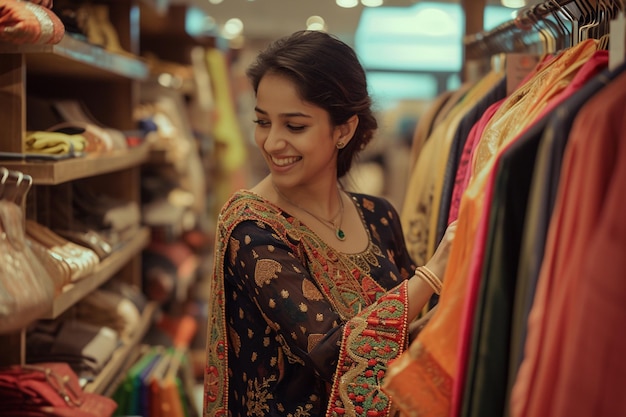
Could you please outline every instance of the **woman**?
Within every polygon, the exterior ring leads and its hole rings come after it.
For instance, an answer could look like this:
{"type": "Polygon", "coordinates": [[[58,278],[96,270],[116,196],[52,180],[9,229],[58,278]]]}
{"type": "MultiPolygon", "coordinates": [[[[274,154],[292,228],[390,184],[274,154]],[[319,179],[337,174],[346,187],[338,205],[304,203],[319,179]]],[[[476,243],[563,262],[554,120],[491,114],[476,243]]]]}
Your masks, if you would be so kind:
{"type": "Polygon", "coordinates": [[[302,31],[277,41],[261,53],[247,72],[257,97],[255,140],[271,173],[252,189],[239,191],[224,205],[219,217],[215,266],[209,321],[205,389],[205,415],[259,416],[388,415],[392,405],[380,386],[389,361],[399,356],[408,344],[409,325],[441,284],[435,276],[443,276],[454,229],[451,225],[443,243],[426,266],[416,269],[406,250],[398,214],[384,198],[345,192],[337,181],[348,172],[355,157],[369,143],[378,124],[372,113],[364,72],[352,48],[324,32],[302,31]]]}

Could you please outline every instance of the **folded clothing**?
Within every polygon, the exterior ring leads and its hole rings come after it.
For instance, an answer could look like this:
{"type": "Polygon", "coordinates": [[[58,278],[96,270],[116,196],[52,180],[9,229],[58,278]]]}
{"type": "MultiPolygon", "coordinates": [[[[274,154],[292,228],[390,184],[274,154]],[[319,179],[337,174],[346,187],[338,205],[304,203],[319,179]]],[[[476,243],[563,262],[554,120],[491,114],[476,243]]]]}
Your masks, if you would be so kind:
{"type": "Polygon", "coordinates": [[[109,290],[98,289],[89,294],[80,301],[76,306],[77,315],[81,320],[94,325],[110,327],[119,333],[122,338],[127,338],[132,336],[139,326],[141,315],[135,304],[121,295],[109,290]]]}
{"type": "Polygon", "coordinates": [[[71,155],[85,151],[87,143],[85,136],[78,134],[67,134],[59,132],[37,131],[27,131],[25,138],[25,149],[27,153],[60,154],[69,154],[71,155]]]}
{"type": "Polygon", "coordinates": [[[111,417],[117,408],[115,401],[102,395],[84,392],[80,386],[77,375],[73,371],[68,364],[59,362],[48,362],[38,364],[16,365],[0,368],[0,415],[7,417],[14,416],[44,416],[89,417],[111,417]]]}
{"type": "Polygon", "coordinates": [[[114,330],[105,326],[98,326],[76,319],[70,319],[60,322],[57,328],[49,326],[47,330],[56,330],[56,333],[45,333],[45,329],[36,326],[28,335],[27,351],[26,351],[28,363],[52,362],[61,361],[70,364],[75,373],[82,378],[90,380],[100,373],[120,343],[119,334],[114,330]]]}

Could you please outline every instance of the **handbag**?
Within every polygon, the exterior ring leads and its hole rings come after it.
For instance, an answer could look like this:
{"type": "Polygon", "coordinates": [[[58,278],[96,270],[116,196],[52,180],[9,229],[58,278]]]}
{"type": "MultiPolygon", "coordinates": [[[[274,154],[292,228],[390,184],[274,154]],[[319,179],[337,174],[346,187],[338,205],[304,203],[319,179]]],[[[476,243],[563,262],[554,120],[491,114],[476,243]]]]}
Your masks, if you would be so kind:
{"type": "Polygon", "coordinates": [[[32,183],[32,178],[20,172],[10,171],[3,167],[0,170],[0,333],[9,333],[22,329],[42,315],[51,308],[54,300],[55,290],[54,282],[46,270],[27,243],[24,230],[24,213],[18,202],[26,193],[32,183]],[[15,192],[4,192],[11,187],[15,192]]]}
{"type": "Polygon", "coordinates": [[[77,375],[73,371],[68,364],[60,362],[50,362],[31,365],[14,365],[0,369],[0,415],[7,417],[29,416],[38,417],[111,417],[117,407],[116,403],[111,399],[102,395],[84,392],[79,384],[77,375]]]}
{"type": "Polygon", "coordinates": [[[0,4],[0,42],[5,42],[18,45],[25,44],[56,44],[61,41],[65,33],[65,28],[63,24],[56,14],[48,8],[28,1],[8,0],[3,0],[0,4]]]}

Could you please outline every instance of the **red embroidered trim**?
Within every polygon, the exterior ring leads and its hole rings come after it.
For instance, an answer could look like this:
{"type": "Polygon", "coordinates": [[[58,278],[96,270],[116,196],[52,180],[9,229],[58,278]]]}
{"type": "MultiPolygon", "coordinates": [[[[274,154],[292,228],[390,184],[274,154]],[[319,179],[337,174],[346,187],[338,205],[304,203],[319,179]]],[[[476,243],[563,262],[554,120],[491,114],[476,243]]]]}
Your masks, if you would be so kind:
{"type": "Polygon", "coordinates": [[[346,416],[381,417],[389,415],[391,408],[391,399],[381,388],[383,379],[387,370],[388,363],[401,355],[405,347],[407,327],[407,285],[404,281],[396,289],[381,297],[377,302],[349,321],[345,326],[340,354],[326,417],[346,416]]]}

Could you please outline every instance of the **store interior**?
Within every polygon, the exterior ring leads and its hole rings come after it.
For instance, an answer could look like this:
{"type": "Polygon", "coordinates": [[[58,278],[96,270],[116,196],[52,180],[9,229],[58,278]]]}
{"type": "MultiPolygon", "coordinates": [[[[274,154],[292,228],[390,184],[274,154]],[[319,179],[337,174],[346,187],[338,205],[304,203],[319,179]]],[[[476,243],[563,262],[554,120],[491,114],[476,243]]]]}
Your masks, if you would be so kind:
{"type": "MultiPolygon", "coordinates": [[[[72,375],[67,385],[103,408],[103,416],[202,416],[206,326],[217,214],[233,191],[250,187],[267,174],[265,163],[254,147],[254,96],[244,72],[258,51],[274,39],[300,29],[328,30],[354,47],[366,71],[380,126],[375,138],[342,184],[347,190],[385,196],[401,211],[410,211],[414,172],[429,170],[444,182],[444,172],[419,157],[446,97],[484,81],[497,68],[516,62],[507,75],[510,82],[526,77],[541,56],[574,47],[586,24],[585,38],[608,39],[612,21],[621,22],[621,39],[611,36],[612,67],[624,61],[624,4],[618,1],[535,0],[510,4],[494,0],[435,1],[391,0],[340,5],[340,0],[193,0],[4,0],[0,6],[0,28],[12,25],[2,18],[10,13],[22,20],[15,30],[0,32],[0,329],[0,366],[36,370],[53,363],[54,372],[72,375]],[[519,57],[505,62],[505,54],[519,57]]],[[[411,244],[417,259],[432,253],[443,226],[432,216],[429,236],[411,244]]],[[[414,233],[412,214],[407,213],[406,233],[414,233]]],[[[438,211],[439,203],[423,210],[438,211]]]]}

